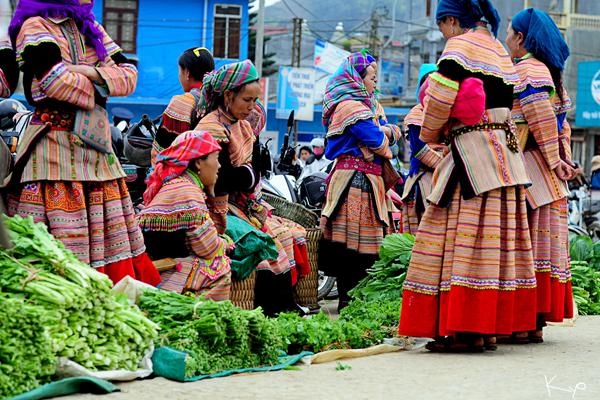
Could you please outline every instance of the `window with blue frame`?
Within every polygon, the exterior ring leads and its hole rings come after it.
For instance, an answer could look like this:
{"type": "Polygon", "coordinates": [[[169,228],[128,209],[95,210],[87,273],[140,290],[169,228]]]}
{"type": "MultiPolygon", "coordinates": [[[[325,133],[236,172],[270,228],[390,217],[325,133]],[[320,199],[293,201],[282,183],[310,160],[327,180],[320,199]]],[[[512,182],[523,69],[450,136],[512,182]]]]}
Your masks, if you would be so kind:
{"type": "Polygon", "coordinates": [[[136,45],[138,18],[139,0],[105,0],[103,4],[103,25],[109,36],[122,48],[124,53],[131,54],[136,54],[136,45]]]}
{"type": "Polygon", "coordinates": [[[213,43],[213,56],[216,58],[235,59],[239,59],[240,55],[241,26],[242,10],[241,6],[223,4],[221,5],[215,5],[214,18],[213,43]]]}

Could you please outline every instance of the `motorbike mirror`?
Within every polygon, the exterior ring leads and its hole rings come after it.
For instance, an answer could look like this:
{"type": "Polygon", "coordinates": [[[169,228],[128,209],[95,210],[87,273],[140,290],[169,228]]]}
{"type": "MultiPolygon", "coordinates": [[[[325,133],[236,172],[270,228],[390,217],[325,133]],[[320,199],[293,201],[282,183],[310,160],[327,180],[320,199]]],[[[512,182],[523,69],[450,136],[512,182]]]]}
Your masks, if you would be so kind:
{"type": "Polygon", "coordinates": [[[0,125],[0,129],[4,130],[8,130],[13,128],[17,125],[16,124],[11,117],[6,117],[2,119],[0,125]]]}
{"type": "Polygon", "coordinates": [[[399,151],[399,147],[397,145],[393,145],[391,148],[391,150],[393,158],[394,158],[398,157],[399,151]]]}

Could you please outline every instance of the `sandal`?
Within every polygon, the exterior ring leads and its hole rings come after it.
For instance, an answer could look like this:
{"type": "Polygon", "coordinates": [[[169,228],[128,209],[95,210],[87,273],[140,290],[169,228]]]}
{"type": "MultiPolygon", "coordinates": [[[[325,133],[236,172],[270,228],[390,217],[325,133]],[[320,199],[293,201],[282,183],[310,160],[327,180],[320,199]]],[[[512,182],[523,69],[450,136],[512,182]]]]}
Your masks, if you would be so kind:
{"type": "MultiPolygon", "coordinates": [[[[532,331],[528,332],[528,338],[530,343],[532,343],[539,344],[544,342],[543,336],[537,336],[536,335],[537,332],[541,332],[541,330],[537,331],[537,329],[536,331],[532,331]]],[[[543,335],[543,331],[542,334],[543,335]]]]}
{"type": "Polygon", "coordinates": [[[494,351],[496,351],[498,347],[497,345],[497,341],[494,343],[492,343],[488,340],[494,338],[495,340],[496,336],[494,335],[484,335],[484,346],[485,350],[494,351]]]}
{"type": "Polygon", "coordinates": [[[518,338],[517,333],[514,333],[508,336],[504,335],[495,337],[497,338],[496,343],[499,344],[527,344],[531,341],[529,337],[519,337],[518,338]]]}
{"type": "Polygon", "coordinates": [[[428,342],[425,347],[428,350],[433,352],[448,353],[478,353],[484,351],[484,346],[479,346],[475,345],[478,339],[465,342],[456,340],[452,337],[444,337],[428,342]]]}

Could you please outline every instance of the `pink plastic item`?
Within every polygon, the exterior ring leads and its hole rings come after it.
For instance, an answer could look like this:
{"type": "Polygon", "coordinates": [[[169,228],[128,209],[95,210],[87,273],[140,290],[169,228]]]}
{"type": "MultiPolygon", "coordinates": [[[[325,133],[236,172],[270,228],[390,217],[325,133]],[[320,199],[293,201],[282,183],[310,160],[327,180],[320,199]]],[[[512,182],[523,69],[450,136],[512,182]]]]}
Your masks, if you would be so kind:
{"type": "MultiPolygon", "coordinates": [[[[466,78],[460,85],[456,99],[451,111],[450,117],[456,118],[467,125],[476,125],[481,119],[485,112],[486,95],[483,88],[483,80],[476,78],[466,78]]],[[[422,105],[428,86],[428,79],[421,87],[419,95],[419,99],[422,105]]]]}

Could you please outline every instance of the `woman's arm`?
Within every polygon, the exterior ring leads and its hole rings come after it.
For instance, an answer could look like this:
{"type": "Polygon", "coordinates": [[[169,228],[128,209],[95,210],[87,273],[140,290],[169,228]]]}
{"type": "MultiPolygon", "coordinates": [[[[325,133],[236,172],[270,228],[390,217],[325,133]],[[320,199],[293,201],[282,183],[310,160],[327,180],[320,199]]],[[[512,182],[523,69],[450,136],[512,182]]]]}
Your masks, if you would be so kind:
{"type": "Polygon", "coordinates": [[[356,137],[361,142],[373,152],[386,158],[391,159],[391,151],[389,148],[389,140],[383,131],[371,120],[360,120],[346,128],[348,132],[356,137]]]}
{"type": "Polygon", "coordinates": [[[221,148],[219,155],[219,162],[221,166],[217,183],[215,186],[215,193],[218,195],[222,195],[231,193],[235,191],[252,191],[260,179],[259,174],[254,169],[251,164],[246,164],[239,167],[233,167],[229,151],[229,144],[225,142],[220,142],[221,148]]]}
{"type": "Polygon", "coordinates": [[[439,164],[443,158],[442,154],[432,149],[425,143],[419,138],[420,132],[420,128],[411,124],[409,127],[409,137],[411,149],[414,158],[419,160],[429,167],[435,169],[439,164]]]}
{"type": "Polygon", "coordinates": [[[192,252],[200,258],[209,259],[213,258],[221,253],[221,255],[229,244],[227,240],[219,235],[217,229],[210,218],[200,226],[194,229],[186,231],[186,243],[192,252]]]}
{"type": "Polygon", "coordinates": [[[554,169],[560,165],[561,159],[559,148],[559,136],[557,124],[557,119],[553,109],[549,94],[546,88],[535,88],[531,86],[527,86],[525,90],[517,94],[526,120],[530,131],[533,135],[541,153],[550,169],[554,169]]]}
{"type": "Polygon", "coordinates": [[[443,68],[440,68],[440,72],[435,72],[430,75],[425,97],[423,101],[423,122],[420,134],[420,139],[424,142],[432,142],[441,143],[442,129],[450,117],[451,110],[457,97],[459,86],[459,82],[449,78],[442,74],[443,68]]]}

